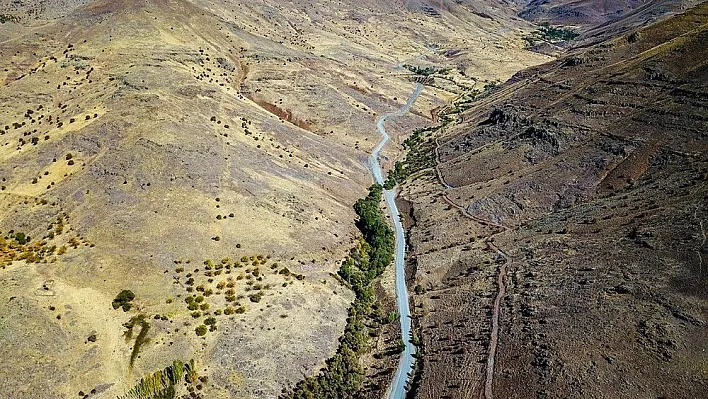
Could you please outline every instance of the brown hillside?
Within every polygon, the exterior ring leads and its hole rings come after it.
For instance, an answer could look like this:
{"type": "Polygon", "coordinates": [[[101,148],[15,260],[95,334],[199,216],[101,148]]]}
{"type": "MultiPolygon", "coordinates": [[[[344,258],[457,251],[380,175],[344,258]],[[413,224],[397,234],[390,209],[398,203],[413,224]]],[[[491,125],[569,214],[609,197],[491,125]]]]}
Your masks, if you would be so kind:
{"type": "Polygon", "coordinates": [[[706,247],[708,155],[708,112],[706,108],[708,72],[708,6],[702,6],[680,15],[578,51],[558,61],[522,71],[501,87],[477,99],[430,139],[437,147],[439,179],[434,170],[407,184],[402,195],[413,204],[409,243],[416,318],[423,354],[414,396],[421,398],[482,398],[643,397],[695,398],[708,396],[708,313],[706,247]],[[492,347],[496,352],[488,373],[492,347]],[[500,320],[498,329],[493,327],[493,318],[500,320]],[[451,186],[444,191],[440,181],[451,186]]]}

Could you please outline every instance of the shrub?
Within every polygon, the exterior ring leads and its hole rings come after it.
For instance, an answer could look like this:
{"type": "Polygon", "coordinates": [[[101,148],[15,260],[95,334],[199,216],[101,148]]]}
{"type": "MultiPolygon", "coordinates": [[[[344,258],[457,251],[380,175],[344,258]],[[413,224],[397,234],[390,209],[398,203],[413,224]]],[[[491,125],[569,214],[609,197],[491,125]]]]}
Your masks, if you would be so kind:
{"type": "Polygon", "coordinates": [[[196,335],[199,336],[205,336],[208,330],[206,326],[204,325],[199,325],[199,326],[195,328],[196,335]]]}
{"type": "Polygon", "coordinates": [[[126,312],[131,309],[132,306],[130,302],[134,300],[135,296],[133,292],[129,290],[122,290],[116,297],[113,301],[112,305],[114,309],[122,308],[124,312],[126,312]]]}
{"type": "Polygon", "coordinates": [[[18,244],[23,245],[29,242],[29,237],[26,236],[25,233],[19,232],[17,233],[15,233],[14,237],[18,244]]]}

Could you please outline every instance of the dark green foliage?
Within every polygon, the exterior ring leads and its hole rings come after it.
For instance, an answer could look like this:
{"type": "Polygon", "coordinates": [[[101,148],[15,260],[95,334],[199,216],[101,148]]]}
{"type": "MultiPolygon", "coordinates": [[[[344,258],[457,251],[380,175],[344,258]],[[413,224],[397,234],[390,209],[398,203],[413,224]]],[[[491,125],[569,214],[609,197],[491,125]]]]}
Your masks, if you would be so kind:
{"type": "Polygon", "coordinates": [[[138,384],[118,399],[171,399],[176,397],[176,389],[180,386],[183,379],[188,382],[196,380],[196,368],[193,360],[186,364],[181,361],[175,360],[172,365],[142,378],[138,384]]]}
{"type": "Polygon", "coordinates": [[[448,72],[450,68],[441,68],[439,69],[432,66],[427,67],[413,66],[415,65],[406,64],[402,66],[417,75],[429,76],[436,73],[444,74],[448,72]]]}
{"type": "Polygon", "coordinates": [[[141,330],[136,339],[131,354],[129,366],[132,368],[137,357],[139,353],[141,346],[147,342],[147,334],[150,328],[150,324],[142,317],[140,320],[141,330]]]}
{"type": "Polygon", "coordinates": [[[397,312],[393,311],[386,316],[385,323],[389,324],[399,320],[399,315],[397,312]]]}
{"type": "Polygon", "coordinates": [[[390,190],[399,183],[403,181],[407,176],[403,167],[403,165],[400,161],[396,161],[395,165],[393,170],[389,171],[388,176],[384,184],[384,189],[390,190]]]}
{"type": "Polygon", "coordinates": [[[354,208],[359,218],[356,224],[370,248],[368,252],[370,260],[363,271],[367,274],[367,285],[377,276],[393,261],[393,255],[395,243],[394,233],[382,215],[379,206],[383,190],[382,185],[371,185],[368,196],[355,202],[354,208]]]}
{"type": "Polygon", "coordinates": [[[132,305],[130,302],[136,297],[133,292],[129,290],[122,290],[116,297],[113,301],[112,305],[114,309],[122,308],[124,312],[126,312],[131,309],[132,305]]]}
{"type": "Polygon", "coordinates": [[[552,42],[572,40],[573,39],[580,35],[574,31],[570,29],[560,27],[558,28],[546,24],[541,26],[539,30],[544,38],[545,39],[552,42]]]}
{"type": "Polygon", "coordinates": [[[405,344],[403,340],[399,340],[396,344],[395,348],[394,348],[396,353],[402,353],[405,349],[405,344]]]}
{"type": "Polygon", "coordinates": [[[23,245],[29,242],[30,238],[25,235],[27,234],[20,232],[18,232],[14,234],[14,239],[19,243],[17,244],[23,245]]]}
{"type": "Polygon", "coordinates": [[[412,174],[431,167],[435,165],[434,149],[435,143],[431,138],[425,138],[425,133],[435,130],[445,124],[445,116],[441,115],[441,125],[437,127],[431,127],[418,129],[402,143],[407,151],[405,158],[402,162],[397,161],[393,170],[390,171],[384,186],[387,189],[391,189],[396,185],[402,182],[412,174]]]}
{"type": "Polygon", "coordinates": [[[375,185],[370,188],[368,197],[358,200],[354,207],[359,219],[356,224],[365,239],[351,250],[350,256],[343,263],[338,273],[342,280],[347,282],[355,293],[356,297],[349,310],[347,322],[344,333],[340,339],[340,345],[336,354],[327,360],[325,369],[316,376],[307,378],[299,382],[292,391],[287,391],[280,397],[284,399],[345,399],[357,397],[362,387],[364,374],[359,363],[359,356],[368,350],[369,330],[366,324],[373,324],[377,318],[376,303],[372,283],[393,260],[394,242],[394,233],[386,222],[379,207],[383,188],[379,185],[375,185]]]}
{"type": "Polygon", "coordinates": [[[523,38],[528,44],[530,46],[536,45],[540,42],[546,42],[555,43],[572,40],[580,35],[573,30],[561,27],[553,27],[546,23],[544,23],[535,31],[530,35],[523,38]]]}
{"type": "Polygon", "coordinates": [[[205,336],[208,330],[206,326],[204,325],[199,325],[199,326],[195,328],[195,331],[198,336],[205,336]]]}

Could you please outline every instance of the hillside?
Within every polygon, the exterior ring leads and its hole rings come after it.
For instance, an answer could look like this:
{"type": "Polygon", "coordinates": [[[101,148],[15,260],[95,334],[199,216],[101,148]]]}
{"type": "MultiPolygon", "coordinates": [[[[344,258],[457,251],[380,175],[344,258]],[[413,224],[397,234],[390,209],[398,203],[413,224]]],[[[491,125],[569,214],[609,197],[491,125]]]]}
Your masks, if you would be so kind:
{"type": "Polygon", "coordinates": [[[422,358],[413,398],[471,398],[652,397],[695,398],[708,396],[706,239],[708,156],[708,113],[706,107],[708,8],[705,4],[687,12],[575,50],[559,60],[518,72],[511,80],[472,100],[462,98],[440,112],[442,127],[421,133],[415,148],[434,157],[436,166],[428,162],[403,186],[401,203],[408,208],[410,274],[422,358]]]}
{"type": "MultiPolygon", "coordinates": [[[[471,3],[348,1],[111,1],[0,1],[0,359],[11,359],[0,374],[1,398],[65,398],[93,392],[108,398],[124,394],[143,377],[181,360],[194,359],[202,377],[200,392],[205,397],[269,397],[318,370],[337,347],[354,294],[331,275],[358,238],[353,205],[371,183],[365,160],[377,140],[376,118],[401,106],[420,78],[410,71],[429,70],[434,78],[409,115],[390,127],[396,137],[431,122],[435,111],[461,92],[505,80],[520,69],[548,61],[548,57],[524,50],[522,37],[534,28],[497,2],[471,3]]],[[[382,290],[380,301],[390,303],[392,292],[382,290]]],[[[390,159],[401,151],[392,145],[386,154],[390,159]]],[[[393,335],[381,338],[387,346],[397,338],[393,335]]],[[[395,364],[395,353],[385,360],[395,364]]]]}
{"type": "Polygon", "coordinates": [[[524,18],[539,23],[546,23],[554,25],[568,25],[586,28],[594,28],[601,27],[609,23],[632,16],[640,16],[645,19],[640,24],[655,21],[666,15],[684,10],[696,4],[696,1],[686,0],[677,1],[673,0],[604,0],[600,1],[592,0],[533,0],[526,2],[519,15],[524,18]]]}

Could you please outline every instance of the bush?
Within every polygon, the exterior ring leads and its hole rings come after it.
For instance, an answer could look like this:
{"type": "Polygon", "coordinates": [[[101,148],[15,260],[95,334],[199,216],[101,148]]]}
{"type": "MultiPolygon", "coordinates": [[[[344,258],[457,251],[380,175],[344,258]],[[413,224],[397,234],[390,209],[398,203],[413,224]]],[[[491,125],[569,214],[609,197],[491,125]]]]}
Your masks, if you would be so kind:
{"type": "Polygon", "coordinates": [[[19,232],[17,233],[15,233],[14,237],[18,244],[23,245],[29,242],[29,237],[26,236],[25,233],[19,232]]]}
{"type": "Polygon", "coordinates": [[[131,301],[134,300],[135,296],[133,292],[129,290],[123,290],[115,298],[112,303],[113,309],[122,308],[125,313],[130,310],[132,306],[131,301]]]}
{"type": "Polygon", "coordinates": [[[199,326],[195,328],[196,335],[199,336],[205,336],[208,330],[206,326],[204,325],[199,325],[199,326]]]}

